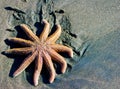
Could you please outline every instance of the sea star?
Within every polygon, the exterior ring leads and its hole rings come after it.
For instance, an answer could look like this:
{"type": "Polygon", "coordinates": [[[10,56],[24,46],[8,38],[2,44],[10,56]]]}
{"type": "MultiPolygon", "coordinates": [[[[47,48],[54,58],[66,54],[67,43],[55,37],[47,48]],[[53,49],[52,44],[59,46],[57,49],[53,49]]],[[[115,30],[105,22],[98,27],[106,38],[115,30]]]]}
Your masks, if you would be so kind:
{"type": "Polygon", "coordinates": [[[53,61],[54,61],[58,62],[61,66],[61,72],[63,73],[65,72],[67,67],[67,63],[63,57],[59,54],[56,52],[67,52],[70,57],[73,57],[73,50],[70,48],[66,46],[59,44],[54,43],[56,42],[56,41],[59,37],[61,33],[61,26],[58,24],[56,24],[56,30],[52,35],[48,36],[49,34],[50,25],[45,19],[41,21],[44,25],[43,31],[42,32],[40,36],[36,36],[28,27],[27,25],[23,24],[20,25],[20,26],[23,30],[30,40],[27,40],[22,38],[18,38],[14,37],[15,38],[9,38],[8,40],[12,42],[17,43],[26,47],[18,48],[13,48],[5,51],[6,54],[10,54],[27,55],[28,53],[28,57],[26,57],[22,63],[14,73],[13,75],[14,77],[19,75],[22,72],[34,61],[35,61],[35,69],[33,77],[33,82],[36,87],[38,84],[39,77],[42,69],[43,63],[44,63],[47,68],[48,71],[50,76],[49,81],[51,84],[54,81],[56,74],[54,66],[52,62],[53,61]]]}

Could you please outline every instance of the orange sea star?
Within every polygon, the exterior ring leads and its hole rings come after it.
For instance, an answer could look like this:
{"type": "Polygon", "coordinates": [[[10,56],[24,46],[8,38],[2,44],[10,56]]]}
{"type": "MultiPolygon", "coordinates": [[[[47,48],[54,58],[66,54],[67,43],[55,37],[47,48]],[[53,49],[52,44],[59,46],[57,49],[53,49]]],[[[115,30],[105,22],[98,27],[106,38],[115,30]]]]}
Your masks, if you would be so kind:
{"type": "Polygon", "coordinates": [[[35,69],[33,78],[33,82],[36,87],[38,84],[39,77],[42,69],[43,63],[44,63],[47,68],[48,71],[50,76],[49,81],[51,84],[54,80],[56,75],[55,69],[53,65],[52,61],[54,61],[58,62],[61,66],[61,71],[63,74],[66,70],[67,66],[67,64],[64,58],[59,54],[56,52],[67,52],[70,57],[73,57],[73,53],[72,49],[66,46],[60,45],[62,44],[57,44],[55,43],[56,41],[59,37],[61,33],[61,27],[58,23],[56,26],[56,30],[53,34],[48,37],[49,33],[50,25],[46,20],[43,20],[44,27],[42,32],[40,36],[38,37],[26,26],[28,25],[22,24],[20,26],[29,38],[31,40],[28,40],[20,38],[9,38],[8,40],[15,43],[19,43],[21,45],[26,46],[22,48],[13,48],[5,51],[6,54],[16,54],[25,55],[30,54],[24,60],[17,70],[14,72],[13,76],[17,76],[18,75],[26,69],[31,63],[31,62],[35,61],[35,69]]]}

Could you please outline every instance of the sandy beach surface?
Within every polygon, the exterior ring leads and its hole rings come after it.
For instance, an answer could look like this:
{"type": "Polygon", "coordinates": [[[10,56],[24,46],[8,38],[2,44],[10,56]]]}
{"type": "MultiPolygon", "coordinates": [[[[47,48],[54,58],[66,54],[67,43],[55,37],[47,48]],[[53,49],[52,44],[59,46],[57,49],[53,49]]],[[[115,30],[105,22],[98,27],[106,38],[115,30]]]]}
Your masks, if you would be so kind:
{"type": "MultiPolygon", "coordinates": [[[[120,89],[120,0],[1,0],[0,3],[0,53],[1,51],[0,58],[0,89],[120,89]],[[62,34],[57,42],[68,46],[72,48],[74,52],[74,57],[72,58],[67,57],[64,56],[68,64],[67,71],[63,74],[58,73],[56,77],[54,83],[50,84],[46,81],[46,77],[43,72],[40,77],[38,86],[33,86],[32,80],[32,76],[34,69],[34,63],[30,65],[27,69],[18,76],[14,78],[12,76],[13,73],[23,60],[24,58],[23,56],[15,57],[11,57],[3,54],[3,50],[4,51],[11,48],[11,45],[4,40],[10,37],[14,37],[24,35],[18,32],[16,27],[22,23],[27,24],[32,30],[36,35],[40,28],[40,23],[43,18],[47,20],[50,24],[51,30],[55,23],[59,23],[62,27],[62,34]]],[[[14,45],[16,44],[12,44],[12,46],[14,45]]]]}

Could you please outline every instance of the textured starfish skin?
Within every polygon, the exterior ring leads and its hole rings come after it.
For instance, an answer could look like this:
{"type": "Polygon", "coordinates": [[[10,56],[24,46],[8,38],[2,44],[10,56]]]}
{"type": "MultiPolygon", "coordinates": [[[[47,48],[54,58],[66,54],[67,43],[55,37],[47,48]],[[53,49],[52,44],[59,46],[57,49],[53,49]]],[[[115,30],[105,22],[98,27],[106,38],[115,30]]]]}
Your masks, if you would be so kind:
{"type": "Polygon", "coordinates": [[[72,49],[66,46],[59,44],[54,43],[56,42],[56,41],[59,37],[61,33],[61,27],[58,23],[58,25],[56,25],[56,30],[53,34],[48,37],[49,33],[50,25],[46,20],[43,20],[44,27],[42,32],[40,36],[37,37],[25,24],[21,24],[20,26],[22,29],[26,34],[30,40],[28,40],[20,38],[9,38],[8,40],[12,42],[17,43],[25,47],[21,48],[16,48],[10,49],[5,51],[6,54],[14,54],[23,55],[30,54],[24,60],[17,70],[14,72],[13,76],[17,76],[27,68],[31,63],[31,62],[35,61],[35,67],[33,79],[34,85],[37,86],[38,84],[39,77],[42,69],[43,63],[44,63],[46,67],[49,72],[50,78],[49,77],[49,82],[52,83],[54,81],[56,74],[54,66],[52,61],[54,61],[58,62],[61,66],[61,71],[63,74],[66,70],[67,66],[67,64],[65,60],[58,52],[66,52],[71,57],[73,57],[73,53],[72,49]]]}

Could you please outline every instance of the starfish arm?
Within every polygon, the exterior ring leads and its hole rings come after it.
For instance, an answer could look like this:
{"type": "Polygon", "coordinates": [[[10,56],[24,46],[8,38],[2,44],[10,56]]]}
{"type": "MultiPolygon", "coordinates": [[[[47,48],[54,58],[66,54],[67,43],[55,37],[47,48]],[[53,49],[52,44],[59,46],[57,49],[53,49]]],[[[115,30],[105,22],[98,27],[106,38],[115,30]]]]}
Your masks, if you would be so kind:
{"type": "Polygon", "coordinates": [[[55,51],[53,49],[49,49],[51,50],[48,50],[48,52],[52,58],[52,60],[56,61],[57,62],[61,65],[61,71],[63,74],[66,70],[67,66],[67,64],[64,58],[55,51]]]}
{"type": "Polygon", "coordinates": [[[46,40],[48,36],[50,27],[50,24],[45,20],[43,20],[44,26],[44,28],[40,36],[39,37],[42,42],[46,40]]]}
{"type": "Polygon", "coordinates": [[[21,55],[25,55],[33,51],[34,49],[31,47],[26,47],[24,48],[16,48],[10,49],[5,51],[5,54],[14,54],[21,55]]]}
{"type": "Polygon", "coordinates": [[[49,71],[50,75],[50,77],[49,82],[52,83],[54,81],[56,73],[52,62],[51,58],[47,52],[43,52],[43,56],[44,62],[46,66],[48,71],[49,71]]]}
{"type": "Polygon", "coordinates": [[[47,42],[50,43],[55,43],[57,39],[58,39],[61,34],[61,26],[60,25],[56,25],[57,30],[51,35],[47,38],[47,42]]]}
{"type": "Polygon", "coordinates": [[[17,76],[22,72],[29,66],[32,61],[33,63],[34,58],[35,59],[37,52],[36,50],[35,52],[34,52],[26,58],[25,58],[23,62],[18,69],[14,72],[13,76],[16,77],[17,76]]]}
{"type": "Polygon", "coordinates": [[[43,63],[43,59],[41,55],[39,53],[35,61],[35,70],[33,80],[35,86],[39,85],[38,84],[39,77],[41,72],[43,63]]]}
{"type": "Polygon", "coordinates": [[[53,49],[58,52],[67,52],[71,58],[72,56],[73,58],[73,50],[70,48],[66,46],[58,44],[53,44],[51,45],[50,45],[52,49],[53,49]]]}
{"type": "Polygon", "coordinates": [[[8,40],[12,42],[17,43],[23,46],[31,46],[35,44],[32,42],[33,41],[23,39],[21,38],[8,38],[8,40]]]}
{"type": "Polygon", "coordinates": [[[37,41],[38,43],[39,40],[37,36],[29,29],[27,25],[23,24],[20,25],[20,26],[24,31],[26,34],[30,39],[30,40],[35,41],[37,41]]]}

